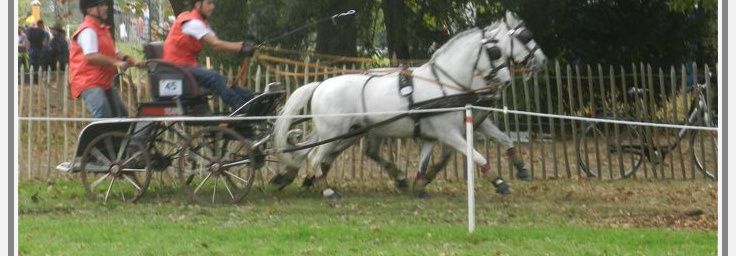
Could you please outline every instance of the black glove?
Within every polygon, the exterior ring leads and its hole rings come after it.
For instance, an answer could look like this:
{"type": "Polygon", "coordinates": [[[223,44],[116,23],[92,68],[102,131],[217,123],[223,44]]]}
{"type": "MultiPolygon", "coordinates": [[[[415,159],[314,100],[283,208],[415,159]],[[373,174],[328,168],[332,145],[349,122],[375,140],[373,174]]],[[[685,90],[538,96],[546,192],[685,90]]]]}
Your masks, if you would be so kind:
{"type": "Polygon", "coordinates": [[[244,41],[240,50],[240,55],[244,57],[251,57],[254,55],[256,48],[256,47],[255,43],[247,41],[244,41]]]}

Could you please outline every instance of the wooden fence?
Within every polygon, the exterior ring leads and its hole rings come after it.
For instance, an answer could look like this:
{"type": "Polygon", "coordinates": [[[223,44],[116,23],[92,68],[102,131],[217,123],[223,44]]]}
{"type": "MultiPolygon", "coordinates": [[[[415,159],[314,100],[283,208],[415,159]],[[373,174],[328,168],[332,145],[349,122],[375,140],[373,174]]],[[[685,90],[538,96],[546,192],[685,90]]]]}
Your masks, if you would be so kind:
{"type": "MultiPolygon", "coordinates": [[[[663,69],[644,64],[633,64],[629,66],[605,66],[601,65],[571,66],[554,63],[527,81],[517,76],[511,86],[494,105],[514,110],[588,117],[608,113],[620,119],[676,124],[683,124],[693,96],[687,79],[700,80],[698,75],[709,73],[709,66],[692,68],[694,72],[688,73],[684,65],[663,69]],[[634,108],[630,98],[622,97],[630,87],[646,88],[649,92],[643,100],[646,105],[645,111],[634,108]]],[[[576,151],[577,136],[587,124],[576,121],[509,114],[493,113],[488,117],[512,138],[535,179],[577,179],[586,177],[579,166],[576,151]]],[[[19,170],[21,179],[40,178],[72,178],[67,174],[59,174],[54,168],[59,162],[71,160],[79,131],[88,123],[68,121],[24,121],[19,122],[19,170]]],[[[20,117],[90,117],[82,101],[70,99],[67,82],[68,71],[39,70],[21,74],[18,90],[18,112],[20,117]]],[[[248,87],[258,92],[269,82],[281,82],[289,93],[299,86],[309,82],[323,80],[340,74],[361,72],[365,67],[375,67],[366,62],[352,65],[329,66],[307,59],[296,61],[265,56],[254,61],[249,70],[248,87]]],[[[690,179],[703,177],[697,170],[687,149],[686,140],[661,163],[656,165],[646,161],[633,178],[690,179]]],[[[330,179],[371,179],[388,177],[376,164],[362,155],[362,141],[340,156],[331,175],[330,179]]],[[[387,140],[382,147],[383,155],[408,172],[409,177],[413,178],[417,169],[420,141],[413,139],[387,140]]],[[[129,76],[116,83],[132,116],[138,103],[151,100],[145,70],[129,70],[129,76]]],[[[479,137],[476,146],[503,177],[512,178],[515,172],[504,155],[504,149],[489,138],[479,137]]],[[[463,156],[457,153],[438,178],[450,180],[464,179],[463,156]]],[[[651,130],[654,140],[662,145],[675,141],[677,129],[646,128],[651,130]]],[[[714,110],[719,105],[715,101],[715,84],[705,79],[708,85],[709,109],[714,110]]],[[[616,178],[616,167],[609,166],[597,177],[604,179],[616,178]]],[[[237,68],[215,67],[233,81],[237,68]]],[[[709,165],[715,166],[717,151],[709,154],[709,165]]],[[[215,109],[223,110],[224,106],[218,99],[210,104],[215,109]]],[[[266,174],[271,174],[279,167],[270,164],[266,174]]],[[[599,142],[604,148],[613,138],[605,138],[599,142]]],[[[435,149],[435,157],[440,150],[435,149]]]]}

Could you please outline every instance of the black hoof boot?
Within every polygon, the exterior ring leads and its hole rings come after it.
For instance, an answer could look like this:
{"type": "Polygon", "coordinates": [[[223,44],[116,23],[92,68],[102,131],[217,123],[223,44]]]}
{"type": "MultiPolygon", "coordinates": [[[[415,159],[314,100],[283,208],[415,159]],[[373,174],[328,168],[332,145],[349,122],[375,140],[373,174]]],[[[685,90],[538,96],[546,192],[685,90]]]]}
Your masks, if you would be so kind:
{"type": "Polygon", "coordinates": [[[342,194],[329,188],[328,188],[324,190],[323,191],[323,195],[326,199],[333,200],[338,200],[342,198],[342,194]]]}
{"type": "Polygon", "coordinates": [[[518,169],[516,176],[519,180],[527,181],[531,181],[531,176],[528,170],[524,167],[518,169]]]}
{"type": "Polygon", "coordinates": [[[394,182],[396,187],[401,191],[407,191],[408,187],[409,187],[408,183],[406,179],[403,179],[399,180],[395,180],[394,182]]]}
{"type": "Polygon", "coordinates": [[[424,190],[417,190],[419,191],[414,191],[414,195],[418,198],[421,199],[429,199],[430,197],[429,193],[424,190]]]}
{"type": "Polygon", "coordinates": [[[302,187],[312,187],[315,183],[316,179],[315,176],[310,176],[306,178],[305,178],[302,184],[302,187]]]}
{"type": "Polygon", "coordinates": [[[271,179],[269,183],[277,189],[275,190],[281,190],[293,182],[293,179],[290,179],[283,175],[279,174],[278,174],[271,179]]]}
{"type": "Polygon", "coordinates": [[[495,188],[496,193],[503,195],[509,195],[512,193],[510,189],[510,188],[505,181],[499,178],[497,178],[497,179],[493,181],[493,185],[495,188]]]}

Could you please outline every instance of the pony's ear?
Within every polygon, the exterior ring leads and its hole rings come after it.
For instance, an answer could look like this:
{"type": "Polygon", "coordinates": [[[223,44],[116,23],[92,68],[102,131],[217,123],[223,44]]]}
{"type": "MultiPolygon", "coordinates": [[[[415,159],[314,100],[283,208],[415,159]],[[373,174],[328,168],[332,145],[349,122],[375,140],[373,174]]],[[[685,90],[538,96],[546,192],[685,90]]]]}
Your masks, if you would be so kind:
{"type": "Polygon", "coordinates": [[[491,47],[486,49],[488,56],[490,60],[496,60],[500,58],[501,58],[501,51],[499,47],[497,46],[493,46],[491,47]]]}
{"type": "Polygon", "coordinates": [[[519,20],[519,18],[517,14],[511,11],[506,11],[505,15],[506,17],[507,22],[515,22],[519,20]]]}

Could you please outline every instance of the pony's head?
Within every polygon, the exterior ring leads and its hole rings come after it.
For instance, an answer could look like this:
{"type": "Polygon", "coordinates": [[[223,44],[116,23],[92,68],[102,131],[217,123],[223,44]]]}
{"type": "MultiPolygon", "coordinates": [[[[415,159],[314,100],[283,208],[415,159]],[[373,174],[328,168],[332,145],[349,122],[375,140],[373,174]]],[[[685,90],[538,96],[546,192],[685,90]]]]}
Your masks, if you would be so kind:
{"type": "Polygon", "coordinates": [[[503,57],[512,59],[515,63],[527,66],[530,70],[535,71],[539,70],[547,64],[547,59],[540,47],[533,38],[531,31],[526,28],[524,23],[517,15],[512,12],[506,12],[505,17],[501,20],[494,23],[484,28],[484,36],[490,40],[496,42],[495,46],[500,50],[503,57]]]}
{"type": "Polygon", "coordinates": [[[460,33],[456,35],[447,42],[434,53],[430,62],[435,71],[448,78],[455,84],[464,87],[468,91],[475,91],[487,88],[492,84],[499,84],[503,86],[510,84],[512,76],[504,57],[504,53],[498,45],[500,40],[488,38],[485,29],[474,28],[460,33]]]}

